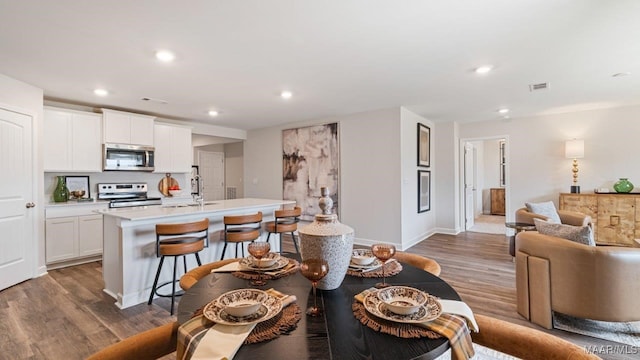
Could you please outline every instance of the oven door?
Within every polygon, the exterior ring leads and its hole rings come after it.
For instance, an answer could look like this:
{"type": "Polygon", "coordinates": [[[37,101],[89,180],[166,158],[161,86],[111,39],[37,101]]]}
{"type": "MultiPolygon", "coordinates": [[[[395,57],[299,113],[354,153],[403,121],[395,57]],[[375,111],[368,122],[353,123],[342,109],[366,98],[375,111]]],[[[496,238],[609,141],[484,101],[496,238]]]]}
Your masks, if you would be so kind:
{"type": "Polygon", "coordinates": [[[103,148],[104,160],[103,162],[105,171],[154,171],[154,148],[152,147],[122,144],[104,144],[103,148]]]}

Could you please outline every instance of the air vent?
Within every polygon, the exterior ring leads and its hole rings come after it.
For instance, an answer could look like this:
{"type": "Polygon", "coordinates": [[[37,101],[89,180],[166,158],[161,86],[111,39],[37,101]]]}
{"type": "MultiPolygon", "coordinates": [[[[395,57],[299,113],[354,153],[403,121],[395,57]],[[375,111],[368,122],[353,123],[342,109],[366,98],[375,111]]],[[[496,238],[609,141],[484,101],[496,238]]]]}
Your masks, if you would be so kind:
{"type": "Polygon", "coordinates": [[[226,188],[226,199],[236,199],[237,195],[237,187],[233,187],[229,186],[227,187],[226,188]]]}
{"type": "Polygon", "coordinates": [[[529,85],[529,88],[531,92],[539,90],[543,90],[549,88],[550,84],[548,83],[540,83],[536,84],[533,84],[529,85]]]}
{"type": "Polygon", "coordinates": [[[167,104],[169,103],[165,100],[152,98],[146,97],[142,97],[141,100],[150,102],[154,102],[162,104],[167,104]]]}

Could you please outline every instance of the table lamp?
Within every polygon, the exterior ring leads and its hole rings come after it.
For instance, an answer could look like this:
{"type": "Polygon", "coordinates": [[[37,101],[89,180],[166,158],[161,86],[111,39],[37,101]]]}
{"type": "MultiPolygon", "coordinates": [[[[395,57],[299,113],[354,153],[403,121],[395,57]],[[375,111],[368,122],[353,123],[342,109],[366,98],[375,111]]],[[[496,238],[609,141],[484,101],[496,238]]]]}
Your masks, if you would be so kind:
{"type": "Polygon", "coordinates": [[[578,163],[577,159],[584,157],[584,140],[578,140],[575,139],[566,141],[565,146],[565,157],[573,160],[573,166],[572,170],[573,176],[573,184],[570,189],[570,193],[580,193],[580,187],[581,186],[577,185],[578,179],[578,163]]]}

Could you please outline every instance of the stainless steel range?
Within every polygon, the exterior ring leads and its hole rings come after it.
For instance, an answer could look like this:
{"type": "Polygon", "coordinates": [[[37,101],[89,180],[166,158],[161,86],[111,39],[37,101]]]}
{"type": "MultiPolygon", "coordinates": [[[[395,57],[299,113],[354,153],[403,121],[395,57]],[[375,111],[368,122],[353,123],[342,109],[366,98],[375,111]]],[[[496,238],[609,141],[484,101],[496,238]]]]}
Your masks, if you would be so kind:
{"type": "Polygon", "coordinates": [[[146,197],[148,188],[146,183],[104,183],[102,184],[97,184],[98,188],[98,199],[105,200],[111,200],[109,206],[110,208],[131,207],[137,206],[158,205],[162,204],[161,198],[146,197]]]}

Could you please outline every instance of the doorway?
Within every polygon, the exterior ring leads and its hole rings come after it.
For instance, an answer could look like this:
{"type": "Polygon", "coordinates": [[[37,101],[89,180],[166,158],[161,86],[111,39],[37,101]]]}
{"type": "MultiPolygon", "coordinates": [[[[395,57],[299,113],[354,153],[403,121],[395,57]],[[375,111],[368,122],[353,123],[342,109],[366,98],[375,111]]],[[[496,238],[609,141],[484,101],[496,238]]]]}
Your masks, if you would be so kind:
{"type": "Polygon", "coordinates": [[[27,279],[32,278],[35,259],[37,253],[34,234],[36,216],[33,201],[34,197],[32,132],[33,126],[33,116],[18,112],[2,105],[0,105],[0,154],[0,168],[4,174],[0,182],[0,231],[2,235],[0,239],[0,248],[3,252],[0,256],[0,290],[4,289],[27,279]]]}
{"type": "Polygon", "coordinates": [[[225,200],[225,195],[224,191],[225,167],[224,160],[225,158],[224,153],[218,152],[198,151],[198,162],[200,177],[200,181],[202,181],[203,197],[205,201],[220,200],[225,200]]]}
{"type": "Polygon", "coordinates": [[[461,139],[460,145],[461,163],[461,197],[462,201],[461,221],[464,231],[498,234],[505,234],[505,216],[508,212],[508,196],[509,192],[508,173],[508,136],[492,136],[490,137],[461,139]]]}

